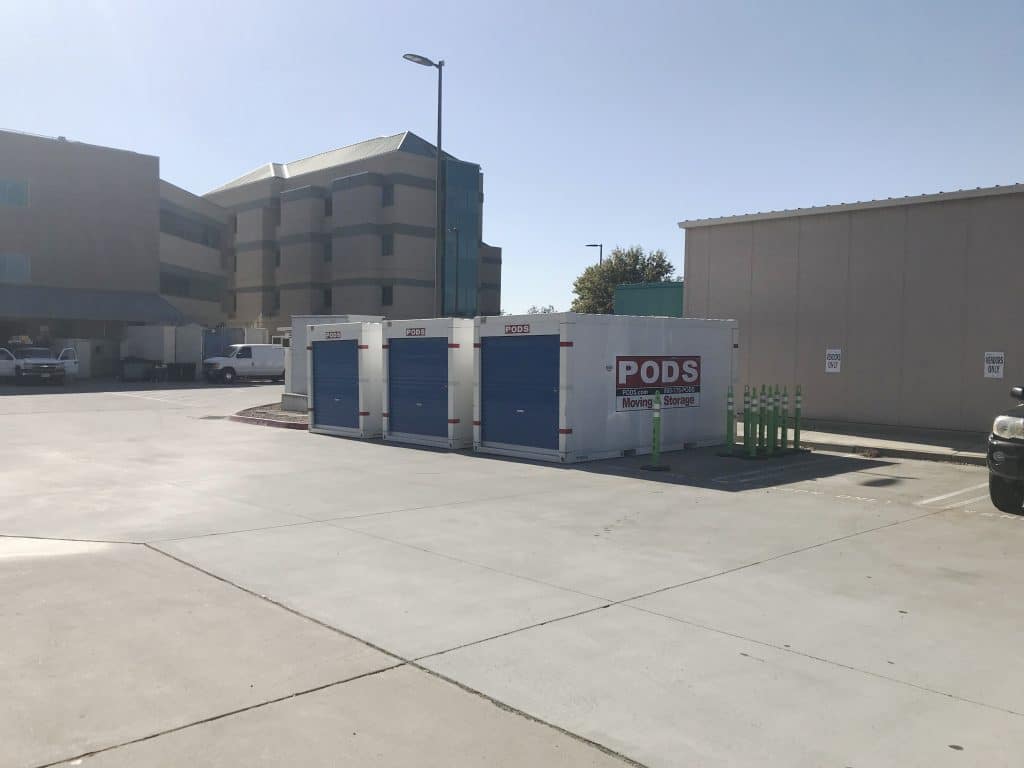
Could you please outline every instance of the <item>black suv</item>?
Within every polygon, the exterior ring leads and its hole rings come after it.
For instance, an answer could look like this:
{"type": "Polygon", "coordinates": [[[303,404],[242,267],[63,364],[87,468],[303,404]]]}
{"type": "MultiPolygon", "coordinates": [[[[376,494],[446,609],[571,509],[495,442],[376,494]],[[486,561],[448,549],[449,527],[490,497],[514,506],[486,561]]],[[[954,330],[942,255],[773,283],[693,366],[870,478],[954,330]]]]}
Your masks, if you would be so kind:
{"type": "MultiPolygon", "coordinates": [[[[996,508],[1006,513],[1023,514],[1022,509],[1024,505],[1024,402],[1009,409],[995,418],[988,444],[987,463],[989,470],[989,484],[991,501],[996,508]]],[[[1024,387],[1017,386],[1010,390],[1011,396],[1018,400],[1024,400],[1024,387]]]]}

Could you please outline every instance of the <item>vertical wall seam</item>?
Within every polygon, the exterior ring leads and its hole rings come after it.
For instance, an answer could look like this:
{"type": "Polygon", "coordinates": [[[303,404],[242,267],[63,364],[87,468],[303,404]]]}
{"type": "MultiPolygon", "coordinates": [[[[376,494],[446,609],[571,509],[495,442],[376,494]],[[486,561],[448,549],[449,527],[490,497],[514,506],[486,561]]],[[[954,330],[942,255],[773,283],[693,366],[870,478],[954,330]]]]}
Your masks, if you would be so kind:
{"type": "Polygon", "coordinates": [[[907,335],[908,334],[906,314],[906,285],[908,262],[909,236],[909,206],[904,206],[903,258],[901,271],[900,318],[900,342],[899,387],[896,405],[896,422],[901,425],[905,423],[903,404],[905,396],[905,379],[907,335]]]}
{"type": "Polygon", "coordinates": [[[753,325],[753,311],[754,307],[753,298],[754,270],[753,258],[754,248],[754,223],[748,225],[749,235],[749,249],[748,254],[749,274],[748,295],[747,318],[748,330],[746,348],[746,356],[747,360],[746,367],[748,381],[751,377],[752,353],[753,343],[750,329],[753,325]]]}
{"type": "MultiPolygon", "coordinates": [[[[711,305],[710,301],[711,283],[711,264],[712,258],[710,248],[710,230],[705,230],[704,246],[706,261],[706,268],[705,272],[706,276],[707,290],[705,294],[705,317],[711,317],[711,305]]],[[[684,295],[685,293],[685,284],[684,286],[684,295]]]]}
{"type": "Polygon", "coordinates": [[[959,410],[957,422],[960,429],[968,429],[965,410],[965,403],[968,387],[969,348],[970,298],[970,270],[969,266],[973,216],[976,205],[972,202],[967,200],[963,259],[963,292],[961,296],[961,347],[960,390],[958,400],[959,410]]]}
{"type": "Polygon", "coordinates": [[[793,313],[795,329],[794,334],[793,364],[791,382],[795,386],[798,373],[798,365],[800,345],[800,307],[802,306],[800,293],[801,283],[801,245],[803,217],[797,217],[796,250],[796,284],[793,313]]]}
{"type": "MultiPolygon", "coordinates": [[[[852,213],[846,213],[847,223],[846,268],[846,278],[844,296],[845,307],[842,334],[842,348],[849,356],[850,298],[852,280],[852,213]]],[[[844,402],[848,402],[848,390],[847,377],[843,377],[839,387],[844,402]]]]}

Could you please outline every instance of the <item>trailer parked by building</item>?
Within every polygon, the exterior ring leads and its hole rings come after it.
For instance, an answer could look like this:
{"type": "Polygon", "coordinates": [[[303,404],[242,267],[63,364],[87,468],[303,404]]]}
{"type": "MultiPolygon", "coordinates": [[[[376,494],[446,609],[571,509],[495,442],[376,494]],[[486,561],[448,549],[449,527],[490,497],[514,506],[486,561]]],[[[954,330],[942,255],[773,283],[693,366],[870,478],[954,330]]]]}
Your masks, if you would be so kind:
{"type": "Polygon", "coordinates": [[[569,463],[584,460],[647,453],[651,450],[651,419],[656,392],[662,395],[662,449],[719,444],[725,441],[726,390],[734,383],[737,324],[731,320],[706,320],[561,313],[545,315],[482,317],[474,320],[474,446],[478,451],[569,463]]]}
{"type": "MultiPolygon", "coordinates": [[[[176,380],[195,380],[201,374],[206,335],[202,326],[194,324],[176,326],[160,325],[136,326],[126,326],[120,348],[120,361],[143,362],[152,366],[158,366],[176,380]]],[[[122,364],[122,377],[126,374],[122,364]]]]}
{"type": "Polygon", "coordinates": [[[313,325],[308,327],[309,349],[306,377],[309,387],[309,428],[310,432],[361,438],[380,437],[382,430],[382,329],[380,323],[370,322],[313,325]]]}
{"type": "Polygon", "coordinates": [[[390,321],[383,324],[383,384],[384,440],[450,448],[466,448],[472,446],[473,374],[473,353],[474,323],[472,319],[450,318],[390,321]]]}

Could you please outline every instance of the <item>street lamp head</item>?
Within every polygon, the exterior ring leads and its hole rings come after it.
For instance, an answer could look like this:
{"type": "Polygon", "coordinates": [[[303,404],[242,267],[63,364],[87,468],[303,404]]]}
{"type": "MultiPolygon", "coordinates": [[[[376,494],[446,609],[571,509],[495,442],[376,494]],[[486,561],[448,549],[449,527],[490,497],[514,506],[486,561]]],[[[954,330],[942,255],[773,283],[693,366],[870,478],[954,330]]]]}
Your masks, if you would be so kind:
{"type": "Polygon", "coordinates": [[[590,243],[592,244],[587,244],[586,247],[602,247],[603,244],[597,243],[590,243]]]}
{"type": "Polygon", "coordinates": [[[428,58],[417,54],[407,53],[402,56],[403,58],[411,62],[424,66],[437,67],[437,64],[428,58]]]}

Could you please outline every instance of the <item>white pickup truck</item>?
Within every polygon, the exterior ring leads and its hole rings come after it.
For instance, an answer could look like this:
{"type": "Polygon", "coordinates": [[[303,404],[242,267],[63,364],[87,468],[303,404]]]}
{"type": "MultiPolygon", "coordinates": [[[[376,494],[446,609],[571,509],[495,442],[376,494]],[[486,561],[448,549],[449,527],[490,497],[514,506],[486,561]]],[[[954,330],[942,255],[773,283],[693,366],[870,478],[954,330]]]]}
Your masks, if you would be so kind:
{"type": "Polygon", "coordinates": [[[62,383],[69,381],[78,376],[79,364],[75,350],[70,347],[64,349],[56,357],[49,348],[36,345],[13,345],[9,347],[0,347],[0,377],[14,377],[16,383],[28,380],[51,381],[62,383]]]}

